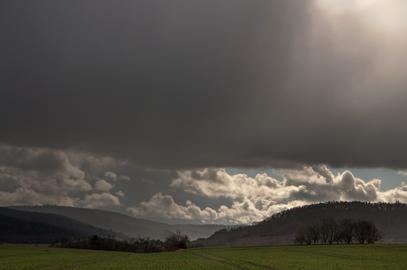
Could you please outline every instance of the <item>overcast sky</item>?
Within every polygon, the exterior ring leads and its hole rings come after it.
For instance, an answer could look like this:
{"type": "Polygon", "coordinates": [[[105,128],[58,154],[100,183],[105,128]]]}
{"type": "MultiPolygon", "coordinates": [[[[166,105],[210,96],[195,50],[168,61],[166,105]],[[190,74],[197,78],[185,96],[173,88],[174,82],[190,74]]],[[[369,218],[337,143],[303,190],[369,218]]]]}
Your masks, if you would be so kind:
{"type": "Polygon", "coordinates": [[[406,117],[407,113],[407,3],[403,0],[311,0],[307,1],[287,0],[124,0],[116,1],[100,0],[80,1],[39,0],[35,1],[3,0],[0,7],[0,204],[55,204],[110,209],[136,216],[169,222],[214,223],[248,223],[260,220],[280,210],[304,204],[333,200],[398,201],[407,202],[407,133],[406,117]]]}

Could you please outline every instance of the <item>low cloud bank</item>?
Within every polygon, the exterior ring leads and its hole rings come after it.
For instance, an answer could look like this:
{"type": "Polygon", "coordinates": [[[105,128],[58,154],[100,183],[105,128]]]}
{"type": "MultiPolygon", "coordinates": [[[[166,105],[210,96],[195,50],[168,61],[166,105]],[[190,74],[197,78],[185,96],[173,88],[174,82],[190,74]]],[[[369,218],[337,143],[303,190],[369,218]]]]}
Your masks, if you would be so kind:
{"type": "Polygon", "coordinates": [[[313,203],[331,201],[344,201],[397,202],[407,202],[407,185],[403,184],[399,187],[386,191],[380,191],[381,179],[373,179],[368,181],[355,177],[349,170],[336,175],[323,165],[294,170],[280,170],[279,174],[283,177],[281,181],[265,173],[257,174],[254,178],[244,174],[229,174],[225,169],[207,169],[195,171],[190,170],[178,172],[178,178],[174,179],[171,186],[197,196],[209,198],[227,198],[232,201],[232,205],[222,205],[216,209],[208,207],[200,207],[192,201],[188,201],[184,204],[177,203],[172,196],[160,192],[154,195],[148,200],[128,209],[134,215],[151,217],[164,216],[170,219],[199,220],[204,223],[246,224],[260,221],[280,211],[295,207],[313,203]]]}

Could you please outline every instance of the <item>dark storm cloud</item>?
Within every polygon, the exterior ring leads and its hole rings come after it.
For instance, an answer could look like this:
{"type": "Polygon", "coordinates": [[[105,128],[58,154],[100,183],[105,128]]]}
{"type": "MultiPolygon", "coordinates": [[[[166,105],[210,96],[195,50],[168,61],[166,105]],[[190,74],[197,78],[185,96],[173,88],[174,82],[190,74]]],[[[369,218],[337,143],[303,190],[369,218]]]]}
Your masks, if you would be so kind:
{"type": "MultiPolygon", "coordinates": [[[[107,1],[7,1],[1,1],[0,16],[0,142],[14,145],[77,149],[129,159],[142,166],[157,167],[242,166],[282,166],[294,163],[325,163],[333,165],[407,167],[406,142],[407,131],[404,118],[407,112],[405,81],[401,75],[403,59],[398,57],[397,66],[385,66],[381,76],[375,76],[381,66],[375,62],[382,48],[376,36],[360,35],[364,30],[350,14],[337,29],[312,8],[315,1],[277,0],[273,1],[213,0],[207,1],[179,0],[107,1]]],[[[395,53],[386,58],[399,56],[395,53]]]]}

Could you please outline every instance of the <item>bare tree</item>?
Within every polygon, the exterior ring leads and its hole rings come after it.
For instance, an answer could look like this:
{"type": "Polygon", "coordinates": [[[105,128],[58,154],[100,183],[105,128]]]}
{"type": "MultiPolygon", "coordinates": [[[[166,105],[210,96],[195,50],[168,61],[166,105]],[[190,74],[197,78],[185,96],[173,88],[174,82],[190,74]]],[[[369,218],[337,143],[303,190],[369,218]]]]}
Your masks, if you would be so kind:
{"type": "Polygon", "coordinates": [[[303,229],[298,230],[295,236],[294,241],[297,244],[301,245],[305,244],[309,245],[311,244],[311,240],[310,242],[309,239],[306,238],[306,229],[302,228],[303,229]]]}
{"type": "Polygon", "coordinates": [[[381,234],[377,228],[372,222],[366,221],[358,221],[354,223],[354,234],[357,241],[361,244],[367,243],[371,244],[381,239],[381,234]]]}
{"type": "Polygon", "coordinates": [[[382,235],[373,222],[363,220],[354,222],[349,219],[345,219],[337,223],[334,219],[330,218],[328,219],[323,219],[319,224],[315,223],[307,228],[299,230],[297,233],[294,241],[298,244],[308,244],[308,245],[320,243],[325,244],[333,244],[334,242],[339,243],[343,242],[347,244],[351,244],[355,240],[362,245],[366,243],[371,244],[383,238],[382,235]]]}
{"type": "Polygon", "coordinates": [[[354,223],[349,219],[343,219],[340,223],[340,237],[345,243],[350,244],[351,244],[353,240],[354,230],[354,223]]]}
{"type": "Polygon", "coordinates": [[[321,242],[324,244],[333,244],[333,243],[337,237],[338,233],[338,228],[337,224],[335,220],[331,218],[325,218],[327,219],[323,219],[320,226],[321,238],[321,242]]]}
{"type": "Polygon", "coordinates": [[[307,242],[312,242],[310,243],[316,244],[319,242],[320,238],[320,226],[317,224],[312,224],[308,229],[305,235],[306,235],[305,239],[306,237],[307,242]]]}

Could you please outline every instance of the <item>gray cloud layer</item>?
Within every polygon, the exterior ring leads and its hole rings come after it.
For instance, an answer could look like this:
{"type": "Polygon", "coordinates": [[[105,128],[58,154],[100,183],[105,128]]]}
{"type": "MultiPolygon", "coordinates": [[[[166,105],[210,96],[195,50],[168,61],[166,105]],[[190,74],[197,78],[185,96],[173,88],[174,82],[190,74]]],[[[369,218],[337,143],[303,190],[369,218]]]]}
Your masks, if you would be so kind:
{"type": "Polygon", "coordinates": [[[298,169],[280,169],[277,176],[260,173],[254,176],[243,174],[232,174],[223,169],[183,170],[179,171],[142,169],[123,161],[108,157],[76,152],[55,150],[47,148],[25,148],[6,145],[0,145],[0,206],[21,204],[30,205],[40,205],[49,204],[108,209],[130,214],[138,217],[149,218],[161,221],[179,222],[240,224],[259,221],[275,213],[292,207],[319,202],[328,201],[358,200],[362,201],[407,202],[407,187],[404,183],[397,187],[385,191],[381,190],[381,179],[364,180],[356,177],[349,171],[334,173],[326,166],[305,167],[298,169]]]}
{"type": "Polygon", "coordinates": [[[130,159],[141,166],[180,168],[214,166],[286,166],[295,163],[317,164],[324,163],[336,166],[377,166],[406,168],[407,126],[404,119],[407,114],[406,77],[406,30],[403,18],[407,8],[403,0],[388,0],[385,7],[376,0],[366,7],[361,0],[351,2],[315,0],[311,1],[283,0],[264,1],[224,0],[195,1],[188,0],[56,1],[52,0],[26,1],[5,0],[0,3],[0,142],[16,145],[77,149],[130,159]]]}
{"type": "MultiPolygon", "coordinates": [[[[23,148],[4,145],[0,145],[0,206],[17,204],[40,205],[48,204],[55,205],[78,206],[94,208],[108,208],[113,209],[121,206],[120,196],[111,192],[116,183],[110,178],[103,179],[103,171],[112,168],[120,168],[120,162],[109,158],[53,150],[42,148],[23,148]]],[[[112,172],[106,172],[105,175],[112,174],[112,172]]],[[[117,189],[117,193],[123,192],[117,189]]]]}

